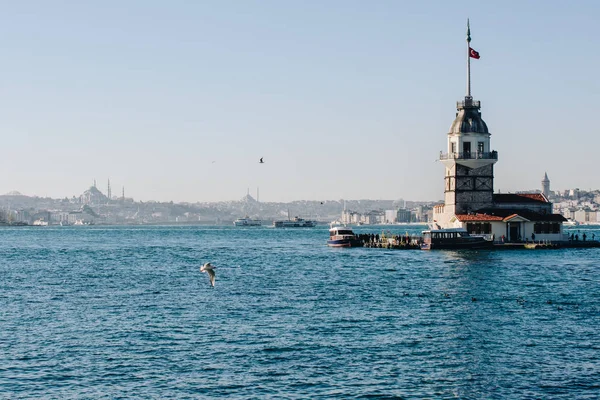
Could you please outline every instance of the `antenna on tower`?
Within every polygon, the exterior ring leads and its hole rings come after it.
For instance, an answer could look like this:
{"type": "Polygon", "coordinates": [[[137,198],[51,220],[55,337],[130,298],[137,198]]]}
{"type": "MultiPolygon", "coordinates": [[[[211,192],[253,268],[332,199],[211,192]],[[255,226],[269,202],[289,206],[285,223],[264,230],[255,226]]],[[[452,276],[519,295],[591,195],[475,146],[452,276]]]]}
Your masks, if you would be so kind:
{"type": "Polygon", "coordinates": [[[470,64],[470,60],[471,56],[470,51],[470,44],[471,40],[470,31],[470,23],[468,18],[467,20],[467,35],[466,39],[467,43],[467,92],[466,96],[467,98],[471,98],[471,83],[470,64]]]}

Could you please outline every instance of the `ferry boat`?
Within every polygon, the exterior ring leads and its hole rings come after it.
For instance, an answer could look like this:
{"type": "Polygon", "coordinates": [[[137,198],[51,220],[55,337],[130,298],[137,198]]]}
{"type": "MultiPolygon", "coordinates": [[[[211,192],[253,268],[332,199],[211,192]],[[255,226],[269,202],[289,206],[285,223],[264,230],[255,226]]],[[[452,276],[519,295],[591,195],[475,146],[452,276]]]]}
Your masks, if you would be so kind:
{"type": "Polygon", "coordinates": [[[303,219],[296,216],[292,219],[275,221],[273,223],[273,227],[281,228],[294,227],[314,227],[317,225],[317,221],[303,219]]]}
{"type": "Polygon", "coordinates": [[[447,229],[431,230],[423,231],[423,242],[421,245],[421,250],[442,249],[481,249],[493,247],[493,241],[481,236],[471,236],[465,228],[449,228],[447,229]]]}
{"type": "Polygon", "coordinates": [[[252,219],[248,216],[247,216],[243,218],[239,218],[234,221],[233,222],[234,226],[246,227],[251,226],[260,226],[262,225],[262,221],[257,219],[252,219]]]}
{"type": "Polygon", "coordinates": [[[327,245],[333,247],[362,247],[363,245],[362,241],[359,240],[353,232],[351,228],[344,226],[334,226],[332,225],[329,230],[330,237],[328,241],[327,240],[327,245]]]}

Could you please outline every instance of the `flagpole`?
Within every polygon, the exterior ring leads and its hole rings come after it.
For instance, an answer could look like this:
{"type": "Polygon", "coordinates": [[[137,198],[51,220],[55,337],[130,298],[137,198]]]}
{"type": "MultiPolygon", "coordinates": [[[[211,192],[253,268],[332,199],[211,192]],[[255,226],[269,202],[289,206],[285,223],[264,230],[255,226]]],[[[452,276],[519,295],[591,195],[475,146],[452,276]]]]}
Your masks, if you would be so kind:
{"type": "Polygon", "coordinates": [[[470,62],[470,43],[471,39],[470,34],[470,29],[469,18],[467,21],[467,39],[466,37],[467,45],[467,93],[466,97],[471,99],[471,83],[470,62]]]}

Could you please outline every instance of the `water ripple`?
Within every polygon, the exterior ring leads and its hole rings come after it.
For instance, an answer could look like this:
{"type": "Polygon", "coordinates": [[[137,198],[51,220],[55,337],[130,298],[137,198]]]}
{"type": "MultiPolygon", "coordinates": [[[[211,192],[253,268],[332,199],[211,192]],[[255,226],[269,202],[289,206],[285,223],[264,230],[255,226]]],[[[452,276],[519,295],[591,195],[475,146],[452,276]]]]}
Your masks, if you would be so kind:
{"type": "Polygon", "coordinates": [[[596,251],[427,252],[366,249],[332,249],[324,246],[327,230],[236,229],[227,227],[98,227],[94,228],[0,229],[0,298],[4,307],[0,317],[0,398],[356,398],[597,398],[600,371],[600,288],[597,270],[599,255],[596,251]],[[208,260],[218,266],[215,288],[197,268],[208,260]]]}

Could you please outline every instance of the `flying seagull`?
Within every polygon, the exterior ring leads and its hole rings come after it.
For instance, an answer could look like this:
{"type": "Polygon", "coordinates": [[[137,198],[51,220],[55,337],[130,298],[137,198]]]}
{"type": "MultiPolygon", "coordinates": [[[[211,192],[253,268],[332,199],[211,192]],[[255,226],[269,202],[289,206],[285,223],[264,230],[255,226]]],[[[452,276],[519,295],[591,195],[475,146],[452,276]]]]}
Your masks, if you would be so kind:
{"type": "Polygon", "coordinates": [[[200,268],[200,272],[206,272],[208,275],[211,284],[214,288],[215,278],[215,273],[214,268],[209,261],[202,266],[200,268]]]}
{"type": "Polygon", "coordinates": [[[259,163],[264,163],[263,158],[262,156],[259,161],[259,163]]]}

